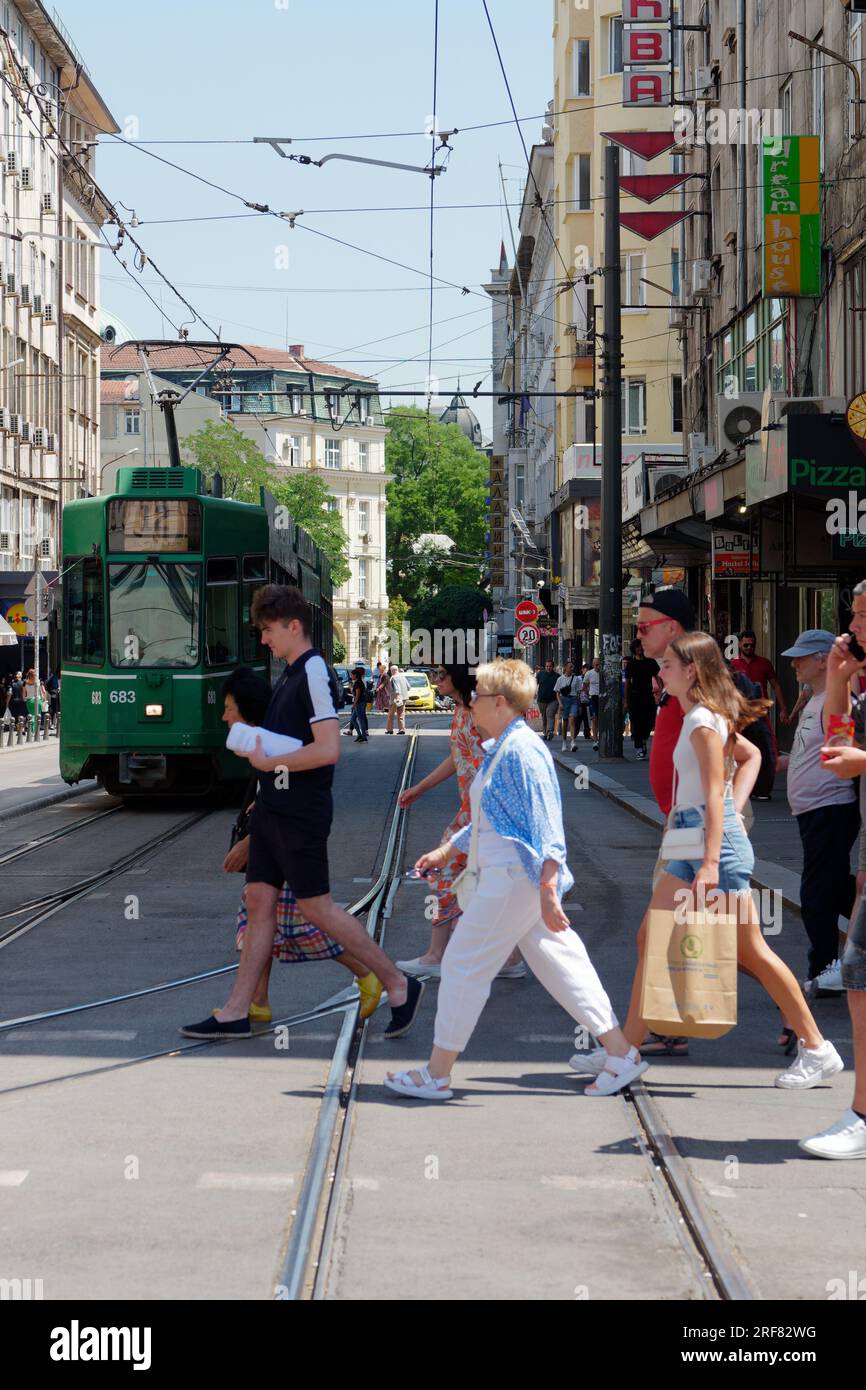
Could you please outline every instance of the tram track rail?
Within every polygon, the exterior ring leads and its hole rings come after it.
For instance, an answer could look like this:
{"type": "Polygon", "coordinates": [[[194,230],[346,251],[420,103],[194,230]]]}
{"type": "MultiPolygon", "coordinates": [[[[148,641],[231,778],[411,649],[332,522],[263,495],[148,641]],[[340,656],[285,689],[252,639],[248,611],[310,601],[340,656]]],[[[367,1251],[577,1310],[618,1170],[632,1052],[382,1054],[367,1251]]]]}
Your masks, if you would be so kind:
{"type": "Polygon", "coordinates": [[[36,909],[32,915],[0,935],[0,951],[28,933],[68,905],[85,897],[96,888],[118,877],[213,814],[211,807],[161,832],[105,868],[58,891],[25,902],[13,909],[0,913],[0,922],[32,909],[36,909]]]}
{"type": "Polygon", "coordinates": [[[7,866],[88,826],[115,814],[124,809],[121,805],[115,805],[95,813],[66,826],[61,826],[46,834],[33,839],[0,856],[0,868],[7,866]]]}
{"type": "MultiPolygon", "coordinates": [[[[295,1301],[319,1301],[326,1296],[331,1257],[350,1142],[351,1122],[367,1025],[359,1026],[356,1009],[346,1013],[334,1051],[277,1290],[279,1298],[295,1301]]],[[[641,1081],[624,1092],[620,1101],[628,1108],[640,1147],[651,1169],[656,1195],[678,1235],[686,1259],[692,1271],[695,1290],[701,1300],[752,1301],[757,1297],[742,1274],[738,1261],[699,1190],[654,1098],[641,1081]]],[[[390,911],[406,834],[406,818],[395,815],[367,927],[372,936],[390,911]]],[[[402,777],[407,786],[415,751],[414,742],[402,777]]]]}
{"type": "MultiPolygon", "coordinates": [[[[0,1036],[12,1031],[76,1016],[86,1012],[177,989],[236,972],[239,965],[231,964],[115,995],[0,1021],[0,1036]]],[[[180,1056],[237,1041],[231,1038],[218,1038],[183,1044],[85,1069],[44,1078],[0,1089],[0,1097],[29,1091],[72,1080],[80,1080],[161,1059],[180,1056]]],[[[356,1028],[360,1001],[356,991],[349,987],[310,1009],[274,1021],[269,1025],[256,1028],[250,1038],[262,1038],[275,1033],[277,1029],[295,1027],[342,1012],[354,1015],[356,1028]]],[[[347,911],[356,917],[384,900],[383,887],[387,890],[391,881],[386,869],[390,862],[386,845],[386,854],[378,878],[347,911]]],[[[397,800],[400,792],[407,784],[414,760],[416,739],[411,737],[394,791],[393,827],[402,815],[397,800]]],[[[158,848],[168,834],[179,834],[211,813],[207,811],[135,851],[139,857],[158,848]]],[[[67,904],[62,901],[40,916],[39,921],[67,904]]],[[[75,894],[76,898],[84,896],[97,885],[92,883],[75,894]]],[[[115,873],[123,871],[113,866],[115,873]]]]}

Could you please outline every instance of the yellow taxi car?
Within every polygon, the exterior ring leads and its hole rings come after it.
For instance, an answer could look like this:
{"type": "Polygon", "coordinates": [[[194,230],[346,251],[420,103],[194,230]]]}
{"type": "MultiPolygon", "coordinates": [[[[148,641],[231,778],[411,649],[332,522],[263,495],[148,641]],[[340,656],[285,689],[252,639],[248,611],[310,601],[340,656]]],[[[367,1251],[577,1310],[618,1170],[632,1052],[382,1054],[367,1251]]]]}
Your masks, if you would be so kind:
{"type": "Polygon", "coordinates": [[[408,670],[404,672],[409,688],[406,704],[407,709],[435,711],[435,693],[426,673],[408,670]]]}

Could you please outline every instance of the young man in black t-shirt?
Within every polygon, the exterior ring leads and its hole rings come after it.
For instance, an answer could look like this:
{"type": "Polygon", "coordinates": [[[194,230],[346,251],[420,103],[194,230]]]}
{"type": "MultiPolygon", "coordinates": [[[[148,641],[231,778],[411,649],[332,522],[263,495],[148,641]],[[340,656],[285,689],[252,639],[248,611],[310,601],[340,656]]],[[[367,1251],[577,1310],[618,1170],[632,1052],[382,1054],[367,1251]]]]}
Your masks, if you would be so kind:
{"type": "Polygon", "coordinates": [[[300,739],[304,746],[290,754],[267,758],[257,738],[255,751],[245,756],[259,774],[259,795],[251,816],[246,898],[248,925],[237,976],[227,1003],[208,1019],[179,1030],[191,1037],[250,1036],[248,1011],[260,976],[271,955],[279,892],[285,882],[293,890],[303,917],[338,942],[378,976],[387,991],[393,1015],[385,1036],[401,1037],[414,1023],[424,985],[400,972],[354,918],[333,902],[330,893],[327,847],[333,812],[331,787],[340,749],[338,716],[332,698],[326,662],[310,643],[312,609],[298,588],[269,584],[255,593],[250,616],[260,630],[263,644],[288,665],[274,689],[262,727],[300,739]]]}

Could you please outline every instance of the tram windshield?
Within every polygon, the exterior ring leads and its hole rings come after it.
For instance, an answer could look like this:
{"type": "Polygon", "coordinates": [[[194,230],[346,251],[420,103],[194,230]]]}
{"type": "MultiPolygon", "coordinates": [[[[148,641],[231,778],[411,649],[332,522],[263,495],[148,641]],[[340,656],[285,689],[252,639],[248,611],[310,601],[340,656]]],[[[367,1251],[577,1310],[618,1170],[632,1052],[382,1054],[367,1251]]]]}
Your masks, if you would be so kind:
{"type": "Polygon", "coordinates": [[[139,562],[109,564],[109,639],[111,664],[121,667],[192,667],[199,662],[200,565],[147,559],[139,562]]]}

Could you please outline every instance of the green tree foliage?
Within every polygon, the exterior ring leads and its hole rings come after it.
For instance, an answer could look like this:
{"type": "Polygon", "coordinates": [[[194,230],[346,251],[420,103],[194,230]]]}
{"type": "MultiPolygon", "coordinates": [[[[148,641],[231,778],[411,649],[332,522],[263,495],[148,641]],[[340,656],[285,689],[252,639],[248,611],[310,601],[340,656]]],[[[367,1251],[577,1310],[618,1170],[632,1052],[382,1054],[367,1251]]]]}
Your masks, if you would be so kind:
{"type": "Polygon", "coordinates": [[[475,450],[456,424],[443,425],[416,407],[398,407],[387,415],[390,433],[386,441],[386,469],[393,477],[387,488],[387,551],[390,563],[389,594],[400,594],[412,608],[420,599],[447,585],[465,585],[479,582],[485,566],[486,489],[489,461],[475,450]],[[420,536],[430,533],[446,534],[455,544],[454,564],[441,552],[419,555],[411,548],[420,536]]]}
{"type": "Polygon", "coordinates": [[[339,513],[326,510],[326,502],[330,494],[323,477],[311,472],[299,472],[294,475],[275,479],[270,488],[277,501],[286,506],[293,520],[303,527],[330,559],[332,578],[335,587],[344,583],[350,576],[351,570],[346,557],[349,543],[339,513]]]}
{"type": "Polygon", "coordinates": [[[437,629],[479,629],[483,626],[485,609],[489,614],[492,606],[490,595],[483,590],[462,585],[448,585],[417,603],[411,610],[410,620],[412,629],[423,629],[431,631],[437,629]]]}
{"type": "Polygon", "coordinates": [[[191,457],[191,462],[209,479],[218,471],[222,478],[224,496],[240,501],[259,504],[261,486],[272,488],[274,471],[253,440],[236,429],[233,424],[207,421],[200,429],[182,439],[181,446],[191,457]]]}
{"type": "Polygon", "coordinates": [[[333,637],[333,660],[335,664],[342,664],[346,662],[347,653],[345,645],[341,639],[333,637]]]}
{"type": "Polygon", "coordinates": [[[326,511],[329,490],[323,478],[313,472],[300,472],[287,477],[277,472],[250,438],[229,423],[208,422],[181,442],[192,463],[209,479],[218,471],[222,477],[224,495],[235,500],[259,504],[261,487],[267,487],[278,502],[286,507],[294,521],[304,528],[330,559],[334,587],[345,582],[351,574],[347,558],[348,540],[338,513],[326,511]]]}

